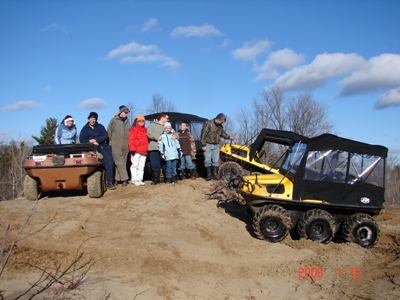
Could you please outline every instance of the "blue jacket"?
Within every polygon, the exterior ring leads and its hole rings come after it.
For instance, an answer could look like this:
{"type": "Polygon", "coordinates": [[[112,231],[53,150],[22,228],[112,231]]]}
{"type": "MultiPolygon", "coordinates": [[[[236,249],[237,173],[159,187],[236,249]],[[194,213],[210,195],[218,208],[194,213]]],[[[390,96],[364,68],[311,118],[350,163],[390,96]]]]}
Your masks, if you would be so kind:
{"type": "Polygon", "coordinates": [[[172,140],[172,138],[174,134],[174,132],[172,132],[168,133],[164,131],[161,135],[162,139],[161,141],[158,141],[158,145],[159,149],[161,155],[163,155],[165,160],[172,160],[179,159],[179,155],[178,150],[181,151],[181,148],[178,139],[172,140]]]}
{"type": "Polygon", "coordinates": [[[67,127],[65,124],[61,123],[56,129],[55,135],[54,139],[56,144],[75,144],[76,142],[77,130],[75,124],[71,127],[67,127]]]}
{"type": "Polygon", "coordinates": [[[108,133],[103,125],[100,124],[96,122],[92,127],[91,127],[88,122],[82,129],[80,133],[79,139],[81,143],[89,143],[89,139],[94,139],[100,144],[108,143],[108,133]]]}

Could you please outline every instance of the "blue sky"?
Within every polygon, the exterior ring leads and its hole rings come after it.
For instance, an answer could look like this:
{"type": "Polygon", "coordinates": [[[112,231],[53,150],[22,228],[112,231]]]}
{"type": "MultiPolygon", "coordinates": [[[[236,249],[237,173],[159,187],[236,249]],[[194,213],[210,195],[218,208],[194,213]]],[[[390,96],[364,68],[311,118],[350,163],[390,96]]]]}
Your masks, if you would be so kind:
{"type": "Polygon", "coordinates": [[[139,107],[138,113],[145,113],[153,94],[160,94],[177,106],[179,111],[212,118],[221,111],[232,117],[238,108],[248,106],[254,98],[258,98],[263,89],[272,86],[280,86],[289,96],[311,90],[316,98],[329,104],[329,116],[339,135],[368,143],[386,145],[392,154],[400,152],[400,17],[400,1],[392,0],[333,1],[209,0],[132,1],[114,0],[46,0],[0,0],[0,141],[23,140],[33,135],[39,136],[41,127],[50,116],[61,120],[67,113],[73,116],[79,129],[85,124],[90,110],[99,112],[99,122],[106,126],[120,105],[132,102],[139,107]]]}

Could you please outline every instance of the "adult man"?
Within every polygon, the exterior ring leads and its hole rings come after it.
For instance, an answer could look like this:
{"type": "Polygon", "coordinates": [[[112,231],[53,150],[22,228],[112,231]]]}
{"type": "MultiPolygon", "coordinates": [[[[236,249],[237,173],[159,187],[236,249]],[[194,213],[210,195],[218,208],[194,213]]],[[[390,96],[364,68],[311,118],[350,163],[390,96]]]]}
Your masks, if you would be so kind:
{"type": "MultiPolygon", "coordinates": [[[[147,129],[147,136],[149,140],[148,151],[152,173],[152,185],[157,185],[160,181],[160,171],[163,170],[163,176],[166,169],[165,161],[161,160],[160,154],[158,146],[158,141],[161,140],[160,136],[163,132],[163,128],[165,123],[169,120],[169,116],[164,112],[159,114],[157,122],[151,123],[147,129]]],[[[165,175],[164,178],[165,181],[165,175]]]]}
{"type": "Polygon", "coordinates": [[[108,189],[115,190],[116,188],[113,183],[114,165],[114,161],[112,155],[111,150],[108,144],[108,134],[104,126],[97,122],[98,118],[98,114],[95,112],[90,112],[88,118],[88,122],[82,129],[80,133],[79,139],[81,143],[91,143],[95,146],[96,150],[102,154],[105,165],[106,173],[106,184],[108,189]]]}
{"type": "Polygon", "coordinates": [[[129,177],[127,170],[127,160],[129,152],[129,148],[128,143],[130,128],[130,122],[127,117],[130,110],[124,105],[119,106],[119,113],[110,121],[107,129],[109,137],[109,144],[112,150],[112,154],[116,168],[116,177],[117,181],[121,181],[123,186],[127,186],[129,177]]]}
{"type": "Polygon", "coordinates": [[[220,144],[221,138],[228,139],[233,141],[235,138],[227,134],[224,130],[222,124],[226,121],[226,117],[223,113],[219,113],[214,119],[206,121],[202,129],[201,136],[202,149],[204,152],[204,164],[206,171],[206,180],[208,181],[212,179],[218,180],[218,172],[219,160],[220,144]]]}

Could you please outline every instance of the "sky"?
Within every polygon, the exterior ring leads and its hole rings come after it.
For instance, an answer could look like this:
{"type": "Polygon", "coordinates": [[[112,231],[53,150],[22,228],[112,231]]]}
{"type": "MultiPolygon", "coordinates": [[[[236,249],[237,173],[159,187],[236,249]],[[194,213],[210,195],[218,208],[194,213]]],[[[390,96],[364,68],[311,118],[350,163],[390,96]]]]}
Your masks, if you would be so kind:
{"type": "Polygon", "coordinates": [[[335,134],[367,143],[384,145],[389,148],[389,154],[400,154],[400,1],[394,0],[315,0],[213,0],[147,0],[0,0],[0,141],[20,140],[33,141],[31,135],[40,136],[40,130],[48,117],[56,118],[60,121],[68,114],[73,116],[80,131],[91,111],[99,112],[99,122],[106,126],[120,105],[134,103],[139,114],[145,114],[154,94],[159,94],[176,106],[179,112],[194,114],[211,119],[221,112],[234,119],[237,108],[250,107],[253,99],[259,99],[264,88],[279,87],[289,96],[311,91],[317,100],[328,105],[328,115],[336,130],[335,134]]]}

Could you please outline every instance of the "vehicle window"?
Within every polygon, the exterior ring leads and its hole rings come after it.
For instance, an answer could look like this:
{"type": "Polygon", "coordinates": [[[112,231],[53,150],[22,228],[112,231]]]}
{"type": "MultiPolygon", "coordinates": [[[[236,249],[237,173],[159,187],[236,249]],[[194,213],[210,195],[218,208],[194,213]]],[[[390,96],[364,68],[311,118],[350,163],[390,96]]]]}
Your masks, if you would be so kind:
{"type": "Polygon", "coordinates": [[[371,155],[359,154],[351,154],[350,160],[350,164],[349,173],[352,177],[349,181],[350,184],[365,183],[371,184],[383,187],[384,185],[384,172],[385,160],[381,157],[371,155]]]}
{"type": "Polygon", "coordinates": [[[285,159],[283,163],[282,168],[289,172],[293,174],[295,174],[298,167],[301,162],[302,159],[307,148],[307,145],[301,142],[296,142],[289,150],[289,152],[285,159]]]}
{"type": "Polygon", "coordinates": [[[201,132],[204,123],[200,121],[191,121],[190,123],[190,127],[189,129],[193,136],[195,140],[199,141],[201,138],[201,132]]]}
{"type": "Polygon", "coordinates": [[[305,172],[304,179],[318,181],[341,182],[345,182],[346,177],[348,157],[349,153],[347,152],[335,150],[327,150],[325,151],[313,151],[309,152],[306,163],[306,168],[305,172]]]}

